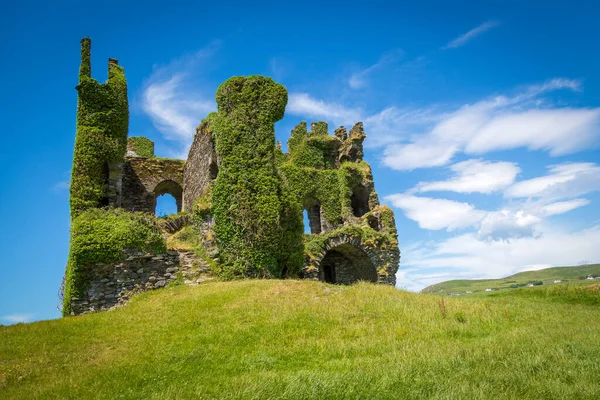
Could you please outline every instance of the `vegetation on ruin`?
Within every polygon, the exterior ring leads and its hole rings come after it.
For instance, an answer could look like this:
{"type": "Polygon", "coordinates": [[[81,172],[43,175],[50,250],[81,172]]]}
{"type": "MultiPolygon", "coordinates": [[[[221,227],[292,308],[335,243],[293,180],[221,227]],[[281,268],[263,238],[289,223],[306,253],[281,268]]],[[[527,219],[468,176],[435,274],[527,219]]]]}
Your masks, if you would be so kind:
{"type": "Polygon", "coordinates": [[[126,149],[129,116],[127,94],[127,86],[123,68],[109,61],[108,82],[101,84],[91,77],[90,43],[89,39],[82,39],[82,59],[79,76],[77,122],[73,167],[70,186],[70,196],[71,218],[75,217],[80,213],[91,208],[104,206],[108,204],[108,174],[109,165],[123,159],[126,149]]]}
{"type": "Polygon", "coordinates": [[[123,209],[105,208],[101,209],[92,209],[81,214],[72,221],[71,232],[71,244],[69,258],[66,273],[64,293],[63,315],[69,315],[71,311],[70,304],[72,298],[83,296],[88,282],[88,275],[95,264],[99,262],[106,263],[117,261],[122,258],[124,249],[138,249],[151,252],[160,253],[166,251],[166,244],[153,215],[135,212],[130,212],[123,209]]]}
{"type": "Polygon", "coordinates": [[[219,162],[219,172],[212,188],[211,212],[215,222],[214,228],[220,248],[221,278],[231,278],[248,276],[261,277],[267,276],[280,277],[301,268],[301,259],[298,255],[290,257],[290,252],[301,252],[301,224],[286,222],[292,214],[287,208],[289,201],[276,168],[274,123],[282,118],[287,101],[287,89],[269,78],[257,76],[231,78],[220,86],[216,95],[218,111],[209,121],[219,162]],[[287,241],[297,236],[295,244],[287,241]],[[287,229],[299,231],[290,233],[287,229]]]}
{"type": "Polygon", "coordinates": [[[77,399],[158,399],[193,398],[250,399],[264,398],[311,399],[370,398],[385,399],[421,399],[425,398],[470,399],[508,398],[535,399],[546,398],[597,399],[600,392],[600,330],[600,306],[586,302],[558,301],[543,297],[521,296],[519,291],[496,297],[445,297],[404,292],[389,286],[361,283],[350,286],[329,285],[320,282],[287,280],[247,280],[174,287],[137,295],[126,306],[106,312],[0,328],[0,397],[12,399],[52,398],[77,399]]]}
{"type": "Polygon", "coordinates": [[[150,158],[155,157],[154,152],[154,142],[147,138],[142,136],[136,137],[129,137],[127,140],[127,146],[133,150],[139,157],[150,158]]]}

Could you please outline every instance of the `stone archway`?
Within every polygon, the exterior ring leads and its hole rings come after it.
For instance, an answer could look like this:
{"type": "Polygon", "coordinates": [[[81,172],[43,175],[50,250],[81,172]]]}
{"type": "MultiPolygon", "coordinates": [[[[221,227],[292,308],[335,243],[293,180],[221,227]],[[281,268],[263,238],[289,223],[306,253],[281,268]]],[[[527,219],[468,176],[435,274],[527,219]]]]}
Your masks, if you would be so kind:
{"type": "Polygon", "coordinates": [[[167,194],[171,195],[175,199],[177,207],[177,213],[181,212],[182,204],[183,190],[181,186],[176,182],[172,180],[164,180],[157,185],[154,190],[154,204],[156,207],[156,198],[162,195],[167,194]]]}
{"type": "Polygon", "coordinates": [[[345,243],[337,246],[326,251],[319,265],[319,279],[328,283],[345,284],[351,284],[360,281],[378,282],[378,277],[376,267],[367,253],[355,245],[349,243],[345,243]]]}

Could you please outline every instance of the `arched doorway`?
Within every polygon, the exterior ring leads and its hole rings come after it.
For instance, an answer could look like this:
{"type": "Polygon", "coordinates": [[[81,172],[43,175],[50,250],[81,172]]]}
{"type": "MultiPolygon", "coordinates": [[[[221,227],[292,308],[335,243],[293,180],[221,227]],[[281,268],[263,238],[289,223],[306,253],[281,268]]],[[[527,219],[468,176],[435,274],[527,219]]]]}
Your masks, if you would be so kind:
{"type": "Polygon", "coordinates": [[[157,210],[156,209],[157,203],[156,199],[160,196],[167,194],[171,195],[175,200],[177,213],[181,212],[183,191],[181,186],[176,182],[172,180],[166,180],[161,182],[155,187],[154,192],[154,202],[155,214],[157,210]]]}
{"type": "Polygon", "coordinates": [[[328,283],[345,284],[351,284],[360,280],[372,282],[377,282],[378,278],[376,269],[373,263],[367,254],[362,249],[352,244],[346,243],[327,250],[321,261],[319,271],[319,279],[328,283]]]}

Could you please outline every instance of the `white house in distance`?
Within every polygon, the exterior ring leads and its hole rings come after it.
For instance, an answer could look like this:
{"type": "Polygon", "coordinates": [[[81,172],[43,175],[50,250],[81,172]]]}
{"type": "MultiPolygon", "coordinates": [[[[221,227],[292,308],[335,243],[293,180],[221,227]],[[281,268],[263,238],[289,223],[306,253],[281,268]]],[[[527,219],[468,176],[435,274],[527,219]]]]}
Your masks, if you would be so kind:
{"type": "Polygon", "coordinates": [[[560,283],[563,281],[559,280],[555,280],[554,283],[557,284],[555,283],[560,283]]]}

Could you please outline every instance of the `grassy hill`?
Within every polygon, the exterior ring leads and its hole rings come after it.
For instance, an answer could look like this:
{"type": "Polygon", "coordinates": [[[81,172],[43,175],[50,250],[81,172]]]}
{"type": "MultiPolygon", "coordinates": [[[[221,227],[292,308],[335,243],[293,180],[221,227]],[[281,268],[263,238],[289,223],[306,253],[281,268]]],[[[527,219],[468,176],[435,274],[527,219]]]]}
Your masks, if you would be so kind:
{"type": "Polygon", "coordinates": [[[502,291],[521,288],[526,286],[531,283],[538,285],[555,285],[555,280],[560,280],[561,284],[578,285],[588,285],[595,282],[600,284],[600,280],[591,281],[584,279],[590,275],[595,276],[600,276],[600,264],[593,265],[566,267],[556,267],[533,271],[522,272],[505,278],[497,279],[467,280],[453,280],[440,283],[429,286],[422,290],[423,293],[450,294],[470,294],[465,292],[469,291],[475,295],[490,292],[485,292],[488,288],[494,291],[502,291]]]}
{"type": "Polygon", "coordinates": [[[492,297],[445,297],[404,292],[391,287],[364,283],[351,286],[337,286],[307,281],[258,280],[230,282],[214,282],[192,287],[178,286],[135,296],[127,306],[107,312],[0,328],[0,399],[180,399],[203,398],[247,399],[334,399],[347,398],[386,399],[419,399],[560,398],[599,399],[600,391],[600,292],[578,287],[552,292],[544,287],[492,297]]]}

